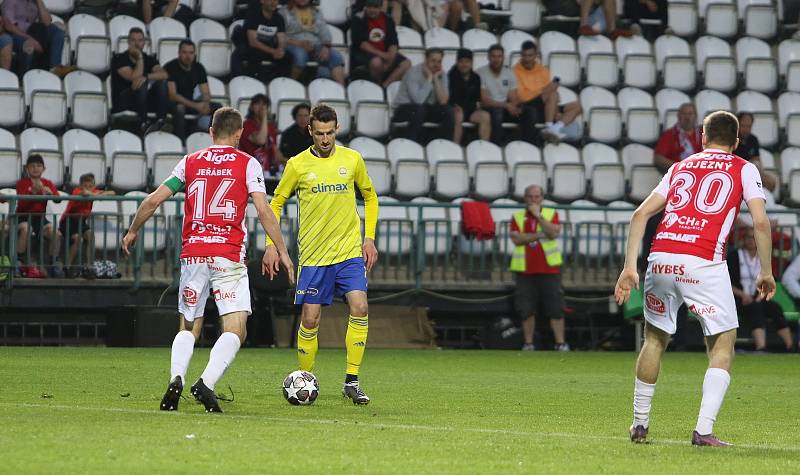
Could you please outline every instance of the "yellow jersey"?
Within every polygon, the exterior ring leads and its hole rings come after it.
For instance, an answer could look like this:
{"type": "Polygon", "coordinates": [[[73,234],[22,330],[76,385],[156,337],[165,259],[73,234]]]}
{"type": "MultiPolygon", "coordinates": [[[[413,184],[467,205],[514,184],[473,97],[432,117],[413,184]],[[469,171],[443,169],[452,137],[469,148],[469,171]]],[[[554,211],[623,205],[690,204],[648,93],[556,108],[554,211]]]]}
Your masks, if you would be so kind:
{"type": "MultiPolygon", "coordinates": [[[[354,186],[358,187],[364,200],[365,208],[365,237],[374,239],[378,213],[378,199],[363,159],[359,152],[343,146],[335,146],[330,156],[323,159],[312,152],[312,146],[288,160],[281,179],[274,193],[270,206],[279,222],[282,206],[296,190],[299,209],[299,228],[297,237],[299,248],[299,266],[323,266],[332,265],[362,255],[360,218],[358,214],[354,186]]],[[[272,244],[267,237],[267,245],[272,244]]]]}

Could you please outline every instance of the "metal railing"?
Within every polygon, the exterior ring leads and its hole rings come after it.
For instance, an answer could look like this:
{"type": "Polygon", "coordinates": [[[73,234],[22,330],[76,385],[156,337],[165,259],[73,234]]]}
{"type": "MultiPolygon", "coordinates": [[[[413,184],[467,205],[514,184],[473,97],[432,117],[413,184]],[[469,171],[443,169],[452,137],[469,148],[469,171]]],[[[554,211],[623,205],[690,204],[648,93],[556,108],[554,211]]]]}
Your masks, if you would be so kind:
{"type": "MultiPolygon", "coordinates": [[[[492,205],[492,212],[497,215],[495,238],[487,240],[470,239],[461,232],[460,205],[448,203],[381,202],[384,217],[379,219],[376,236],[380,259],[370,277],[371,282],[393,287],[481,290],[495,289],[513,284],[513,276],[508,267],[514,246],[510,238],[510,219],[513,212],[522,209],[523,205],[492,205]]],[[[67,220],[64,235],[57,244],[58,213],[45,214],[51,225],[44,240],[27,233],[24,260],[29,263],[36,262],[49,270],[64,264],[65,256],[74,251],[74,265],[84,265],[98,260],[116,263],[119,276],[136,289],[145,281],[178,282],[182,231],[183,197],[171,197],[143,227],[132,256],[126,259],[122,254],[120,244],[137,208],[145,196],[59,196],[60,201],[83,201],[108,202],[91,215],[85,223],[78,221],[77,226],[67,220]]],[[[608,220],[605,213],[633,212],[624,208],[554,205],[560,212],[562,231],[559,239],[564,259],[562,274],[565,285],[602,289],[612,286],[622,265],[628,224],[626,220],[608,220]],[[577,212],[585,216],[589,211],[593,218],[571,222],[569,218],[577,212]]],[[[10,289],[21,270],[15,261],[19,224],[39,217],[15,213],[17,200],[52,200],[52,196],[2,196],[9,206],[9,212],[0,215],[0,256],[9,256],[12,269],[0,269],[0,276],[7,275],[2,285],[10,289]]],[[[796,229],[799,210],[775,210],[781,223],[777,229],[788,236],[774,252],[782,269],[797,249],[796,229]]],[[[264,249],[264,233],[255,214],[247,213],[248,255],[255,256],[264,249]]],[[[297,214],[284,208],[281,228],[293,259],[297,259],[297,214]]],[[[297,206],[293,199],[286,206],[297,206]]]]}

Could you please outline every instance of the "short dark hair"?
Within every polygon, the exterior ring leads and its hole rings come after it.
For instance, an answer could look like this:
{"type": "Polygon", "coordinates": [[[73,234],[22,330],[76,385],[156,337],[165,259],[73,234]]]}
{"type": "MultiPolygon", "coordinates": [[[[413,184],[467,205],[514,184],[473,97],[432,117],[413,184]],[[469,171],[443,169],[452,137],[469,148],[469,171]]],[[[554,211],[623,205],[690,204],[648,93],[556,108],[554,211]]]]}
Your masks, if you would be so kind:
{"type": "Polygon", "coordinates": [[[256,93],[251,99],[250,105],[248,107],[248,111],[246,117],[248,119],[254,118],[254,113],[252,109],[252,106],[257,103],[263,103],[270,107],[271,107],[271,102],[270,98],[266,95],[262,93],[256,93]]]}
{"type": "Polygon", "coordinates": [[[307,109],[310,113],[311,107],[308,103],[299,103],[292,108],[291,114],[293,119],[296,119],[297,115],[301,109],[307,109]]]}
{"type": "Polygon", "coordinates": [[[525,50],[532,49],[539,50],[534,42],[530,40],[527,40],[523,42],[521,46],[521,50],[525,50]]]}
{"type": "Polygon", "coordinates": [[[180,41],[179,46],[179,51],[184,45],[188,45],[192,46],[196,51],[196,47],[193,41],[187,38],[180,41]]]}
{"type": "Polygon", "coordinates": [[[504,48],[501,44],[497,43],[492,45],[491,45],[488,50],[488,53],[491,54],[493,50],[498,50],[502,52],[504,52],[504,48]]]}
{"type": "Polygon", "coordinates": [[[742,111],[744,112],[740,112],[737,114],[737,118],[740,122],[743,118],[748,118],[752,121],[754,121],[754,115],[750,112],[742,111]]]}
{"type": "Polygon", "coordinates": [[[706,137],[706,143],[716,144],[724,146],[734,146],[738,137],[738,131],[739,125],[737,117],[728,111],[717,111],[707,115],[703,122],[703,132],[706,137]]]}
{"type": "Polygon", "coordinates": [[[325,123],[326,122],[333,122],[338,124],[337,114],[334,108],[324,103],[320,103],[311,110],[311,122],[316,121],[325,123]]]}
{"type": "Polygon", "coordinates": [[[444,56],[444,51],[442,48],[436,47],[430,47],[432,48],[427,48],[425,51],[425,58],[428,59],[432,54],[436,54],[437,53],[443,56],[444,56]]]}
{"type": "Polygon", "coordinates": [[[92,173],[85,173],[81,175],[80,174],[79,183],[82,183],[90,181],[95,181],[95,175],[92,173]]]}
{"type": "Polygon", "coordinates": [[[29,155],[26,161],[26,166],[32,163],[39,163],[43,165],[44,167],[44,160],[42,156],[42,155],[34,153],[34,154],[29,155]]]}
{"type": "Polygon", "coordinates": [[[238,130],[242,129],[243,124],[242,116],[240,112],[234,108],[230,107],[222,107],[214,113],[211,126],[214,130],[215,137],[224,138],[230,137],[238,130]]]}
{"type": "Polygon", "coordinates": [[[145,36],[145,34],[143,30],[139,27],[135,26],[129,29],[128,36],[129,36],[135,33],[139,33],[145,36]]]}

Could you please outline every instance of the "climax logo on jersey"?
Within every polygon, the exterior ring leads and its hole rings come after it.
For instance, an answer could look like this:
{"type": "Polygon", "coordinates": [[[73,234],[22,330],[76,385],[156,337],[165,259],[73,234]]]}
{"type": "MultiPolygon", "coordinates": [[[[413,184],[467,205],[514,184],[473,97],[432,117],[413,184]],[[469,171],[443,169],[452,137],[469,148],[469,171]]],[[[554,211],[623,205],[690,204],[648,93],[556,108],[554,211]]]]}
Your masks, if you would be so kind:
{"type": "Polygon", "coordinates": [[[647,293],[645,297],[647,309],[654,313],[664,315],[666,312],[665,305],[664,301],[659,298],[651,293],[647,293]]]}
{"type": "Polygon", "coordinates": [[[311,188],[312,193],[338,193],[348,191],[348,184],[334,184],[328,185],[321,183],[311,188]]]}
{"type": "Polygon", "coordinates": [[[205,160],[213,163],[217,165],[227,161],[235,161],[238,155],[234,153],[215,154],[210,150],[206,150],[199,155],[199,157],[205,160]]]}
{"type": "Polygon", "coordinates": [[[194,306],[197,304],[198,296],[197,291],[191,288],[185,287],[182,293],[182,297],[185,304],[189,306],[194,306]]]}

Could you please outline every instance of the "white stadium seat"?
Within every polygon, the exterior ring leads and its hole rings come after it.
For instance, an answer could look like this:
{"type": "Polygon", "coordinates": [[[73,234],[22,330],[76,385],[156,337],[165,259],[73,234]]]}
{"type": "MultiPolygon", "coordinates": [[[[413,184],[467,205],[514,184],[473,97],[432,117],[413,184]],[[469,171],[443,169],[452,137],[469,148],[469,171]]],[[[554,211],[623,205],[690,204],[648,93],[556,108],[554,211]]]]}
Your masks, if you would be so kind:
{"type": "Polygon", "coordinates": [[[371,179],[376,193],[380,196],[390,194],[392,190],[392,168],[391,164],[388,160],[374,159],[365,159],[364,161],[369,175],[371,179]]]}
{"type": "Polygon", "coordinates": [[[515,0],[510,3],[511,16],[510,19],[511,27],[517,29],[528,31],[532,31],[538,29],[541,23],[541,19],[544,8],[542,4],[539,0],[515,0]]]}
{"type": "Polygon", "coordinates": [[[620,109],[622,121],[626,126],[626,138],[632,142],[647,143],[654,143],[658,140],[660,127],[659,116],[652,96],[643,90],[631,87],[627,87],[620,90],[617,96],[618,105],[620,109]]]}
{"type": "MultiPolygon", "coordinates": [[[[573,87],[579,85],[581,78],[581,73],[580,60],[574,40],[563,33],[555,31],[549,31],[543,33],[538,44],[543,63],[549,68],[552,76],[557,76],[561,79],[560,84],[567,87],[573,87]]],[[[510,54],[508,47],[506,47],[506,55],[510,54]]],[[[502,36],[505,38],[509,31],[502,36]]],[[[506,46],[505,41],[502,45],[506,46]]]]}
{"type": "MultiPolygon", "coordinates": [[[[116,15],[109,21],[109,34],[111,43],[112,51],[118,53],[123,52],[127,50],[127,39],[130,29],[134,27],[140,28],[143,32],[147,31],[146,25],[139,19],[126,15],[116,15]]],[[[145,49],[148,54],[150,53],[150,46],[148,43],[145,49]]]]}
{"type": "Polygon", "coordinates": [[[784,92],[778,99],[778,104],[779,122],[781,126],[785,131],[786,139],[786,144],[793,146],[800,146],[800,93],[794,92],[784,92]]]}
{"type": "Polygon", "coordinates": [[[662,74],[662,80],[664,87],[678,89],[683,91],[687,91],[693,89],[696,81],[695,64],[689,45],[685,40],[676,36],[668,35],[662,35],[655,42],[656,65],[658,69],[662,74]]]}
{"type": "MultiPolygon", "coordinates": [[[[145,252],[153,252],[162,251],[166,245],[166,241],[167,229],[163,206],[157,208],[152,218],[147,221],[139,232],[139,238],[145,252]]],[[[120,201],[120,204],[123,222],[126,224],[131,221],[136,212],[136,210],[142,199],[148,195],[144,192],[140,191],[129,191],[123,196],[133,199],[120,201]]]]}
{"type": "Polygon", "coordinates": [[[190,37],[197,47],[196,57],[198,62],[204,66],[208,75],[219,77],[227,76],[230,72],[231,66],[231,61],[232,45],[228,38],[227,30],[224,26],[213,20],[206,18],[199,18],[190,25],[190,37]]]}
{"type": "Polygon", "coordinates": [[[64,83],[70,115],[70,124],[75,127],[93,130],[105,128],[108,124],[108,118],[109,108],[107,96],[103,90],[103,86],[99,78],[87,71],[73,71],[64,78],[64,83]]]}
{"type": "Polygon", "coordinates": [[[62,138],[62,143],[66,165],[69,170],[69,183],[74,186],[78,186],[80,176],[86,173],[90,173],[94,174],[96,184],[101,187],[105,185],[106,181],[106,163],[105,156],[102,151],[100,139],[95,135],[90,132],[79,129],[73,129],[66,132],[62,138]]]}
{"type": "Polygon", "coordinates": [[[737,72],[736,67],[730,46],[728,43],[719,38],[711,36],[704,36],[695,41],[696,61],[696,65],[697,71],[703,75],[704,84],[705,88],[728,92],[737,87],[737,72]]]}
{"type": "Polygon", "coordinates": [[[199,16],[208,18],[219,21],[228,21],[234,14],[235,4],[235,0],[198,0],[199,6],[198,10],[199,16]]]}
{"type": "Polygon", "coordinates": [[[269,85],[269,94],[272,104],[272,109],[276,116],[279,130],[283,131],[294,123],[291,112],[295,105],[308,102],[306,90],[305,86],[299,82],[290,78],[280,77],[272,80],[269,85]]]}
{"type": "Polygon", "coordinates": [[[162,183],[170,174],[176,165],[184,155],[183,143],[177,136],[161,131],[148,133],[144,140],[145,150],[149,167],[152,171],[153,185],[156,186],[162,183]]]}
{"type": "Polygon", "coordinates": [[[607,37],[600,35],[596,35],[588,36],[584,35],[579,37],[578,42],[578,49],[582,66],[585,72],[586,84],[598,86],[606,88],[615,88],[618,82],[619,72],[617,61],[617,56],[614,50],[614,45],[607,37]]]}
{"type": "Polygon", "coordinates": [[[152,49],[161,65],[163,65],[172,60],[178,57],[179,43],[188,36],[184,25],[173,18],[165,17],[161,16],[153,19],[149,26],[149,30],[152,49]]]}
{"type": "Polygon", "coordinates": [[[629,144],[622,149],[621,158],[625,173],[625,179],[630,182],[632,171],[634,166],[652,166],[654,162],[654,152],[652,148],[641,144],[629,144]]]}
{"type": "Polygon", "coordinates": [[[762,39],[769,39],[774,38],[777,33],[778,25],[778,15],[775,2],[768,0],[738,0],[738,7],[739,17],[743,20],[744,34],[762,39]]]}
{"type": "Polygon", "coordinates": [[[430,164],[432,168],[440,161],[464,161],[464,154],[461,146],[449,140],[443,139],[434,139],[426,145],[426,155],[428,163],[430,164]]]}
{"type": "Polygon", "coordinates": [[[381,219],[379,220],[376,235],[376,243],[380,253],[391,255],[404,255],[409,253],[412,248],[413,240],[413,223],[408,217],[408,212],[406,206],[383,206],[384,204],[397,203],[396,199],[386,196],[382,196],[378,198],[381,205],[381,219]]]}
{"type": "MultiPolygon", "coordinates": [[[[508,66],[512,66],[516,63],[521,52],[521,45],[526,41],[535,41],[535,38],[530,34],[523,31],[511,29],[504,32],[500,38],[500,44],[503,46],[505,54],[505,64],[508,66]]],[[[572,51],[575,51],[574,40],[572,43],[572,51]]],[[[547,58],[543,55],[543,60],[547,65],[547,58]]]]}
{"type": "Polygon", "coordinates": [[[328,0],[323,2],[319,2],[319,6],[320,12],[327,23],[339,26],[345,25],[349,19],[349,2],[346,0],[328,0]]]}
{"type": "Polygon", "coordinates": [[[668,4],[668,26],[672,28],[676,35],[687,37],[692,36],[697,32],[698,18],[697,4],[693,1],[670,1],[668,4]]]}
{"type": "Polygon", "coordinates": [[[410,60],[413,66],[414,65],[424,62],[424,49],[425,49],[422,35],[414,29],[401,25],[397,25],[396,28],[398,40],[398,51],[410,60]]]}
{"type": "Polygon", "coordinates": [[[39,154],[43,157],[45,164],[45,169],[43,176],[53,182],[57,188],[62,185],[64,176],[64,166],[63,157],[59,143],[58,138],[49,131],[39,128],[26,128],[20,135],[20,146],[23,162],[33,153],[39,154]]]}
{"type": "Polygon", "coordinates": [[[44,0],[44,4],[47,9],[51,14],[62,15],[67,15],[71,14],[74,10],[75,6],[75,0],[44,0]]]}
{"type": "Polygon", "coordinates": [[[374,83],[364,80],[354,80],[347,86],[347,93],[350,103],[350,109],[355,121],[355,134],[364,135],[375,138],[384,137],[389,134],[390,120],[389,104],[385,101],[383,88],[374,83]]]}
{"type": "Polygon", "coordinates": [[[637,203],[642,201],[647,198],[652,191],[660,182],[662,175],[654,165],[634,165],[631,170],[630,186],[629,195],[629,199],[637,203]]]}
{"type": "MultiPolygon", "coordinates": [[[[411,200],[411,203],[415,203],[423,205],[422,210],[422,223],[423,229],[422,236],[424,243],[424,250],[427,255],[439,255],[446,256],[450,250],[452,239],[451,221],[448,215],[448,208],[435,206],[437,202],[431,198],[425,197],[418,197],[411,200]]],[[[415,208],[409,208],[411,216],[416,219],[417,213],[415,208]]]]}
{"type": "Polygon", "coordinates": [[[656,70],[656,63],[650,42],[639,36],[635,36],[628,38],[620,37],[615,40],[615,46],[618,62],[622,70],[623,83],[628,86],[643,88],[648,89],[654,87],[657,79],[656,70]]]}
{"type": "Polygon", "coordinates": [[[656,107],[659,113],[659,119],[663,128],[667,128],[675,124],[677,116],[677,111],[682,104],[692,102],[688,95],[679,90],[665,88],[658,91],[655,96],[656,107]]]}
{"type": "Polygon", "coordinates": [[[111,183],[113,187],[124,190],[144,189],[147,185],[147,178],[148,172],[147,159],[142,149],[141,140],[136,136],[124,130],[112,130],[103,137],[103,143],[106,156],[106,161],[109,165],[111,176],[111,183]]]}
{"type": "MultiPolygon", "coordinates": [[[[228,85],[231,106],[239,110],[243,115],[247,114],[250,102],[253,96],[257,94],[266,94],[266,88],[262,82],[250,77],[244,76],[237,76],[230,81],[228,85]]],[[[276,98],[272,98],[272,103],[274,107],[276,98]]]]}
{"type": "Polygon", "coordinates": [[[437,196],[446,199],[451,199],[465,196],[469,193],[470,181],[468,167],[466,161],[440,161],[435,164],[434,171],[435,192],[437,196]]]}
{"type": "Polygon", "coordinates": [[[761,93],[753,91],[742,91],[736,97],[736,112],[751,112],[754,116],[754,120],[752,133],[758,137],[761,145],[770,148],[777,144],[779,139],[778,129],[779,125],[777,116],[775,113],[771,99],[765,95],[761,93]]]}
{"type": "Polygon", "coordinates": [[[488,64],[488,47],[498,42],[495,35],[487,31],[476,28],[472,28],[463,33],[461,39],[463,47],[473,52],[473,70],[476,70],[488,64]]]}
{"type": "Polygon", "coordinates": [[[366,159],[370,159],[387,160],[387,154],[386,147],[380,142],[374,139],[367,137],[356,137],[349,143],[349,147],[357,151],[366,159]]]}
{"type": "Polygon", "coordinates": [[[200,131],[191,134],[186,140],[186,153],[190,154],[203,149],[211,146],[213,142],[209,133],[204,131],[200,131]]]}
{"type": "MultiPolygon", "coordinates": [[[[613,227],[606,222],[606,213],[599,209],[570,209],[566,211],[566,220],[572,224],[575,236],[575,248],[578,254],[584,256],[606,256],[610,253],[613,231],[613,227]]],[[[581,208],[597,208],[597,204],[587,200],[577,200],[570,203],[570,207],[581,208]]]]}
{"type": "Polygon", "coordinates": [[[387,148],[387,158],[391,163],[394,168],[400,160],[425,160],[424,150],[422,146],[416,142],[403,138],[395,138],[388,143],[387,148]]]}
{"type": "Polygon", "coordinates": [[[778,57],[780,74],[785,77],[786,87],[788,91],[800,92],[800,41],[792,39],[788,39],[781,42],[778,48],[778,57]]]}
{"type": "Polygon", "coordinates": [[[697,112],[697,118],[698,124],[702,124],[703,119],[710,113],[719,110],[732,111],[730,97],[716,90],[702,90],[696,94],[694,99],[697,112]]]}
{"type": "Polygon", "coordinates": [[[75,56],[75,65],[78,69],[97,74],[103,74],[109,70],[112,51],[112,43],[106,31],[106,23],[93,16],[85,14],[78,14],[71,17],[68,24],[70,43],[75,56]]]}
{"type": "Polygon", "coordinates": [[[58,129],[66,125],[66,96],[63,91],[61,81],[55,74],[39,69],[31,69],[23,77],[23,83],[25,96],[30,112],[30,123],[35,126],[51,129],[58,129]]]}
{"type": "Polygon", "coordinates": [[[509,177],[507,165],[503,162],[487,162],[481,161],[476,164],[474,178],[475,196],[483,199],[490,200],[506,196],[508,193],[509,177]]]}
{"type": "Polygon", "coordinates": [[[441,48],[444,52],[444,56],[442,62],[442,67],[445,73],[456,63],[456,52],[461,46],[461,40],[458,34],[448,29],[441,27],[434,27],[424,32],[424,41],[426,48],[437,47],[441,48]]]}
{"type": "Polygon", "coordinates": [[[736,44],[736,48],[737,68],[738,72],[744,75],[744,87],[747,89],[767,93],[771,93],[777,88],[778,80],[778,75],[777,64],[772,55],[770,46],[760,39],[749,37],[745,37],[738,40],[736,44]]]}
{"type": "Polygon", "coordinates": [[[488,162],[495,162],[504,163],[502,149],[494,143],[483,140],[474,140],[467,145],[465,152],[465,156],[471,176],[476,177],[476,168],[479,163],[488,162]]]}
{"type": "Polygon", "coordinates": [[[0,126],[7,127],[13,127],[23,123],[25,120],[25,100],[23,91],[19,86],[19,81],[16,75],[10,71],[4,69],[0,69],[0,126]]]}
{"type": "Polygon", "coordinates": [[[0,129],[0,162],[6,164],[0,168],[0,187],[15,186],[16,182],[20,178],[22,169],[20,153],[16,143],[16,138],[12,133],[4,129],[0,129]]]}
{"type": "Polygon", "coordinates": [[[736,5],[733,0],[698,0],[698,11],[705,24],[705,32],[707,34],[722,38],[730,38],[736,35],[738,31],[738,15],[736,5]]]}
{"type": "Polygon", "coordinates": [[[308,87],[309,101],[313,104],[317,104],[323,102],[332,107],[336,110],[339,127],[338,136],[342,137],[348,135],[351,127],[351,118],[350,103],[348,102],[345,88],[340,84],[330,79],[324,78],[319,78],[312,81],[308,87]]]}
{"type": "Polygon", "coordinates": [[[585,171],[578,150],[574,147],[563,142],[557,145],[549,144],[544,147],[543,154],[544,162],[546,166],[551,185],[550,196],[554,199],[561,201],[569,201],[583,197],[586,190],[586,182],[585,171]]]}
{"type": "Polygon", "coordinates": [[[585,117],[588,129],[588,139],[605,143],[610,143],[617,142],[621,136],[621,125],[622,121],[621,112],[617,106],[616,97],[609,91],[596,86],[589,86],[582,89],[580,96],[580,100],[583,111],[583,116],[585,117]]]}
{"type": "Polygon", "coordinates": [[[207,76],[208,82],[209,91],[212,101],[221,103],[222,104],[228,106],[230,105],[229,101],[229,97],[226,86],[221,80],[215,77],[211,76],[207,76]]]}
{"type": "Polygon", "coordinates": [[[598,143],[588,143],[581,151],[582,158],[591,186],[590,199],[601,202],[608,202],[623,198],[625,193],[625,181],[623,165],[620,163],[617,151],[607,145],[598,143]]]}
{"type": "Polygon", "coordinates": [[[800,148],[796,147],[788,147],[782,151],[780,156],[781,164],[781,180],[785,183],[789,183],[792,172],[796,170],[800,170],[800,148]]]}
{"type": "Polygon", "coordinates": [[[535,184],[542,186],[546,191],[548,180],[547,168],[543,162],[517,162],[511,169],[513,186],[512,191],[512,196],[521,201],[524,197],[525,188],[530,185],[535,184]]]}

